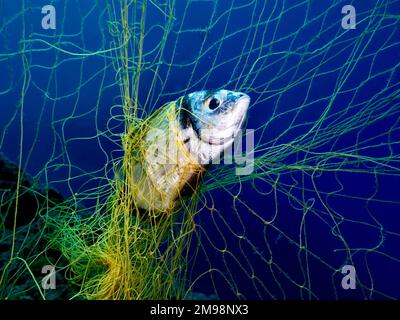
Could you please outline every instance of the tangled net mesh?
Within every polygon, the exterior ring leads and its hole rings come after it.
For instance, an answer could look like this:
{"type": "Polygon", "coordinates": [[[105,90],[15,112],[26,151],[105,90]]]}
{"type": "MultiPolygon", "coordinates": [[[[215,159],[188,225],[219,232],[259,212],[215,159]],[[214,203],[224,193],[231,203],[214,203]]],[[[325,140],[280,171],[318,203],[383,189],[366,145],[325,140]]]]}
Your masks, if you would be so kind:
{"type": "MultiPolygon", "coordinates": [[[[357,8],[357,29],[345,31],[340,25],[342,0],[323,4],[312,1],[204,1],[163,0],[84,2],[70,0],[50,2],[57,8],[57,27],[55,31],[41,29],[41,8],[27,0],[16,3],[0,0],[2,16],[0,26],[0,103],[3,107],[0,119],[0,149],[4,155],[1,167],[14,169],[13,180],[0,170],[1,247],[0,254],[0,297],[4,299],[27,298],[149,299],[192,298],[312,299],[353,297],[360,298],[400,298],[398,288],[385,282],[384,273],[398,269],[400,232],[397,215],[400,203],[394,185],[399,182],[399,89],[399,1],[349,1],[357,8]],[[141,162],[148,147],[143,141],[148,129],[163,126],[168,116],[168,108],[188,92],[224,88],[246,92],[252,97],[247,125],[255,133],[254,170],[250,175],[235,175],[235,165],[211,166],[194,194],[163,213],[139,210],[133,196],[143,188],[143,180],[134,183],[134,165],[141,162]],[[357,289],[351,296],[340,287],[342,265],[353,264],[357,271],[357,289]],[[40,286],[43,265],[54,265],[57,272],[57,290],[45,290],[40,286]]],[[[400,274],[392,273],[392,283],[398,283],[400,274]]]]}

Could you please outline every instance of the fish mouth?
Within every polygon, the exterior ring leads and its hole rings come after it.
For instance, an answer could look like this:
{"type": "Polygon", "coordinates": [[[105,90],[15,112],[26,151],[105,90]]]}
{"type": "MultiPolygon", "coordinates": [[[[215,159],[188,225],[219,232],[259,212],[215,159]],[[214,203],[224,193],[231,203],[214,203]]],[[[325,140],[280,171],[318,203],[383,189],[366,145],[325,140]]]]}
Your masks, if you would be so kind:
{"type": "Polygon", "coordinates": [[[236,127],[236,130],[240,130],[242,127],[244,121],[245,121],[247,113],[248,108],[250,104],[251,99],[250,98],[247,94],[242,93],[241,92],[242,96],[240,96],[236,102],[237,106],[235,106],[241,110],[242,110],[242,114],[239,119],[239,120],[235,122],[233,126],[236,127]]]}
{"type": "Polygon", "coordinates": [[[240,93],[240,95],[236,101],[236,103],[239,103],[243,101],[247,103],[248,104],[249,104],[251,99],[250,100],[250,96],[244,93],[240,93]]]}

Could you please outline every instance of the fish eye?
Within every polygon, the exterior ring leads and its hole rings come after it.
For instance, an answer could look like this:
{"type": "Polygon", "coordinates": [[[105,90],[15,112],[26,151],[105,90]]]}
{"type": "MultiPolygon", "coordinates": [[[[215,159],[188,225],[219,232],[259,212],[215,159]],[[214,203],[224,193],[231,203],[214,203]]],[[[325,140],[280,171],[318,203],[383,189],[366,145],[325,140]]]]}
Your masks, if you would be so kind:
{"type": "Polygon", "coordinates": [[[219,107],[220,103],[220,100],[216,98],[212,98],[209,103],[209,109],[214,110],[219,107]]]}

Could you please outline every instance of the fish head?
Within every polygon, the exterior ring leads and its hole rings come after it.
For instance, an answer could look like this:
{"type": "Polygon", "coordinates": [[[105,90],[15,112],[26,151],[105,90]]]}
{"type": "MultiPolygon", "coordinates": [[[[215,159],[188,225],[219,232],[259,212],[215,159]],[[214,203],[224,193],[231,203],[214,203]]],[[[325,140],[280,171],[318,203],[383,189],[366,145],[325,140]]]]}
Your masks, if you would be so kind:
{"type": "Polygon", "coordinates": [[[235,138],[239,133],[246,116],[250,101],[250,97],[245,93],[226,90],[208,91],[204,90],[191,93],[184,97],[180,106],[180,121],[184,134],[188,138],[184,140],[189,142],[189,149],[200,157],[200,162],[204,164],[210,163],[213,159],[218,157],[222,152],[233,144],[235,138]]]}
{"type": "Polygon", "coordinates": [[[190,123],[200,139],[204,142],[215,145],[227,144],[231,144],[233,140],[240,130],[247,113],[250,102],[250,97],[245,93],[226,90],[210,91],[203,90],[191,93],[185,97],[185,103],[183,103],[184,112],[189,119],[190,123]]]}

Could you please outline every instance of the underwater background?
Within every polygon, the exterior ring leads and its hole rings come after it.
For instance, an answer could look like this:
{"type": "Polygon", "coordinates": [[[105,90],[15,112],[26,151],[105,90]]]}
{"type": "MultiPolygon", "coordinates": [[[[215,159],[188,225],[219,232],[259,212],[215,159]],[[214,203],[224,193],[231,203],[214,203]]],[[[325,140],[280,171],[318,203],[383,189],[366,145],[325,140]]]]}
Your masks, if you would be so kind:
{"type": "MultiPolygon", "coordinates": [[[[245,128],[254,130],[254,171],[248,176],[235,175],[235,165],[215,165],[210,168],[200,189],[199,208],[194,217],[196,227],[187,258],[186,298],[251,299],[400,299],[400,200],[399,196],[400,168],[400,1],[380,0],[317,1],[283,0],[222,0],[82,1],[0,0],[0,149],[3,161],[19,166],[35,190],[51,190],[53,198],[68,199],[89,216],[95,204],[105,200],[100,191],[114,178],[113,165],[122,156],[121,135],[124,131],[123,94],[124,76],[132,80],[132,96],[137,106],[137,118],[145,118],[164,104],[191,92],[201,90],[229,89],[247,93],[252,100],[245,128]],[[353,265],[357,273],[356,289],[344,290],[341,285],[344,265],[353,265]],[[42,7],[49,4],[56,8],[56,30],[42,28],[42,7]],[[356,29],[344,29],[342,7],[352,5],[356,10],[356,29]],[[125,47],[128,59],[125,67],[123,58],[125,47]]],[[[7,200],[7,192],[15,189],[15,182],[6,183],[5,170],[0,169],[1,223],[1,298],[36,298],[34,283],[26,288],[15,279],[28,272],[22,261],[16,260],[11,267],[5,267],[11,252],[10,235],[41,218],[37,201],[20,206],[16,227],[10,214],[13,207],[7,200]]],[[[14,253],[30,264],[30,254],[24,241],[31,233],[46,230],[33,228],[21,232],[14,253]]],[[[55,289],[51,297],[62,298],[55,289]]],[[[32,272],[39,283],[42,275],[32,272]]]]}

